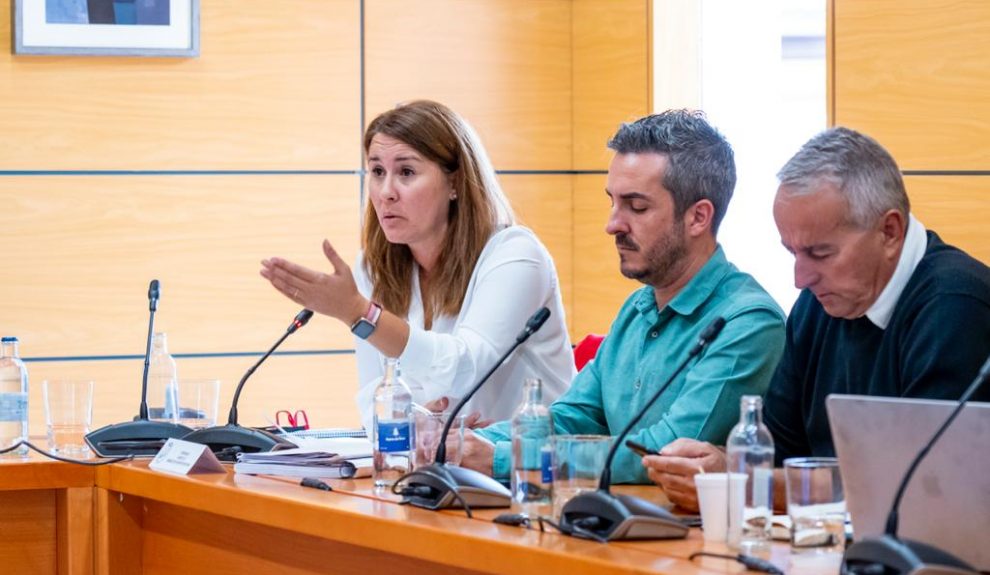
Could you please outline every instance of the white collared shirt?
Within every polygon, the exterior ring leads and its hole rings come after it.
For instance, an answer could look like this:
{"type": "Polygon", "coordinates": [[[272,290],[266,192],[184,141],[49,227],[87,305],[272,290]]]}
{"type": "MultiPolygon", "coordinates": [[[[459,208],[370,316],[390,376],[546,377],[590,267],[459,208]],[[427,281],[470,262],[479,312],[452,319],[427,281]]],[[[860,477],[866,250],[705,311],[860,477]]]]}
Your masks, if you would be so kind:
{"type": "MultiPolygon", "coordinates": [[[[423,387],[424,397],[419,401],[428,401],[445,396],[451,399],[451,406],[462,397],[511,345],[532,314],[543,305],[552,312],[545,325],[509,357],[465,407],[464,413],[479,411],[484,419],[509,419],[522,400],[524,379],[530,377],[542,378],[543,400],[547,406],[568,388],[576,372],[567,330],[557,273],[549,253],[531,230],[515,224],[498,232],[489,239],[473,270],[459,315],[434,317],[430,331],[424,328],[424,313],[418,274],[412,273],[412,296],[407,318],[410,329],[409,339],[399,359],[403,380],[423,387]]],[[[380,352],[367,341],[356,338],[359,387],[356,400],[364,424],[369,430],[372,419],[374,388],[383,371],[380,352]]],[[[373,289],[360,256],[353,272],[359,291],[370,299],[373,289]]]]}
{"type": "Polygon", "coordinates": [[[902,293],[927,249],[927,237],[925,227],[910,213],[904,244],[895,271],[875,302],[867,311],[865,315],[871,322],[882,329],[886,328],[902,293]]]}

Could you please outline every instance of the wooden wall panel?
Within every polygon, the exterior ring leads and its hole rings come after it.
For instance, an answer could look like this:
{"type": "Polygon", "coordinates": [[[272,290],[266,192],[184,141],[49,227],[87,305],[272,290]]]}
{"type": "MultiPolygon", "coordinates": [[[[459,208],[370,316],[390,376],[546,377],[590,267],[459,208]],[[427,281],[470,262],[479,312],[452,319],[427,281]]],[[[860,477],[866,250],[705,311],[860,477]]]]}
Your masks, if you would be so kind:
{"type": "Polygon", "coordinates": [[[574,177],[574,267],[575,287],[573,301],[572,333],[576,342],[587,333],[606,334],[619,308],[631,292],[643,285],[638,282],[624,278],[619,271],[619,260],[612,237],[604,231],[611,205],[605,193],[606,175],[582,175],[574,177]]]}
{"type": "MultiPolygon", "coordinates": [[[[245,169],[354,169],[360,157],[354,143],[360,128],[358,111],[360,94],[359,2],[355,0],[287,0],[247,3],[236,0],[201,1],[201,55],[196,58],[158,58],[13,56],[9,50],[0,52],[0,74],[10,79],[0,84],[0,122],[7,137],[0,139],[0,156],[3,168],[24,170],[245,169]]],[[[11,46],[10,9],[0,10],[0,45],[11,46]]]]}
{"type": "MultiPolygon", "coordinates": [[[[140,356],[144,351],[149,280],[163,281],[157,328],[168,333],[173,354],[218,354],[223,357],[179,358],[181,377],[219,377],[223,382],[221,419],[237,380],[256,357],[280,335],[297,309],[257,276],[260,259],[276,254],[326,269],[319,241],[328,236],[350,262],[359,247],[361,124],[399,101],[427,97],[447,103],[477,127],[498,169],[525,172],[501,176],[522,223],[535,230],[555,258],[573,334],[605,330],[624,294],[611,242],[602,230],[608,205],[597,189],[589,200],[575,201],[573,170],[603,170],[608,156],[603,143],[619,124],[649,111],[648,0],[557,0],[416,0],[289,0],[273,3],[202,2],[202,56],[188,59],[0,55],[1,122],[8,137],[0,141],[0,235],[8,263],[0,277],[0,330],[22,337],[22,355],[44,361],[32,361],[31,433],[42,434],[41,381],[47,378],[86,376],[98,382],[94,426],[126,420],[137,412],[140,359],[97,359],[92,356],[140,356]],[[312,170],[345,172],[337,175],[283,173],[312,170]]],[[[276,356],[254,377],[240,410],[245,423],[259,424],[274,407],[306,408],[314,425],[357,425],[353,401],[356,373],[351,336],[341,323],[319,316],[285,344],[284,350],[338,350],[342,355],[276,356]]],[[[0,12],[0,40],[10,45],[10,9],[0,12]]]]}
{"type": "Polygon", "coordinates": [[[572,201],[571,197],[572,177],[568,175],[509,175],[500,177],[501,183],[515,210],[519,223],[533,230],[548,249],[556,266],[569,327],[573,326],[573,294],[574,290],[572,233],[574,229],[572,201]]]}
{"type": "MultiPolygon", "coordinates": [[[[601,0],[575,0],[574,5],[574,167],[578,170],[606,170],[612,154],[605,144],[622,122],[635,120],[651,111],[650,2],[643,0],[624,0],[620,2],[601,0]]],[[[604,231],[609,211],[609,203],[604,193],[606,175],[575,175],[573,191],[573,267],[574,283],[571,313],[572,340],[578,341],[588,333],[606,333],[618,309],[629,293],[640,284],[621,277],[613,241],[604,231]]]]}
{"type": "MultiPolygon", "coordinates": [[[[574,134],[574,168],[580,170],[606,170],[611,156],[605,144],[622,122],[632,121],[649,113],[651,109],[650,102],[651,77],[649,0],[574,0],[573,33],[574,57],[573,73],[574,105],[573,124],[574,134]]],[[[585,230],[575,229],[575,236],[584,235],[585,230]]]]}
{"type": "Polygon", "coordinates": [[[941,0],[903,3],[890,0],[831,0],[830,36],[831,42],[829,65],[834,123],[859,129],[874,137],[891,152],[906,175],[905,179],[914,213],[941,237],[985,262],[990,262],[986,221],[990,211],[990,103],[990,67],[990,4],[977,0],[941,0]],[[911,172],[929,172],[927,176],[911,172]]]}
{"type": "Polygon", "coordinates": [[[907,2],[892,0],[834,0],[833,36],[834,62],[834,123],[859,129],[876,138],[889,149],[903,170],[987,170],[990,166],[990,73],[990,3],[980,0],[938,0],[907,2]]]}
{"type": "Polygon", "coordinates": [[[497,169],[556,170],[571,168],[571,0],[501,0],[497,2],[453,0],[377,0],[366,3],[366,88],[367,120],[405,100],[428,98],[443,102],[465,117],[477,129],[497,169]]]}
{"type": "MultiPolygon", "coordinates": [[[[305,409],[313,426],[359,426],[360,422],[353,399],[357,389],[357,371],[353,353],[343,353],[338,355],[276,355],[269,358],[248,381],[242,394],[238,409],[240,422],[246,425],[259,426],[269,425],[265,418],[273,419],[276,409],[305,409]]],[[[29,362],[28,368],[31,379],[29,420],[31,436],[44,436],[45,430],[42,391],[42,381],[48,379],[89,379],[95,381],[93,429],[130,419],[137,415],[139,405],[143,359],[128,360],[29,362]]],[[[236,385],[246,371],[265,351],[260,349],[256,355],[234,357],[176,358],[179,378],[217,378],[221,380],[220,404],[218,418],[225,423],[236,385]]],[[[279,326],[271,336],[272,344],[285,326],[279,326]]]]}
{"type": "MultiPolygon", "coordinates": [[[[163,288],[155,328],[170,334],[172,351],[188,353],[267,349],[299,309],[258,275],[261,258],[279,255],[313,266],[329,267],[320,247],[323,237],[330,237],[347,260],[353,261],[358,248],[358,178],[354,176],[56,176],[50,177],[0,177],[0,243],[6,246],[5,266],[9,273],[0,283],[0,323],[5,331],[21,336],[23,356],[62,356],[144,354],[148,318],[147,287],[152,278],[160,279],[163,288]]],[[[317,322],[286,343],[286,349],[320,349],[350,346],[350,333],[331,322],[317,322]]]]}
{"type": "Polygon", "coordinates": [[[904,179],[912,205],[912,211],[927,228],[938,233],[943,240],[962,249],[990,266],[990,244],[988,240],[987,223],[990,219],[990,177],[986,176],[909,176],[904,179]]]}

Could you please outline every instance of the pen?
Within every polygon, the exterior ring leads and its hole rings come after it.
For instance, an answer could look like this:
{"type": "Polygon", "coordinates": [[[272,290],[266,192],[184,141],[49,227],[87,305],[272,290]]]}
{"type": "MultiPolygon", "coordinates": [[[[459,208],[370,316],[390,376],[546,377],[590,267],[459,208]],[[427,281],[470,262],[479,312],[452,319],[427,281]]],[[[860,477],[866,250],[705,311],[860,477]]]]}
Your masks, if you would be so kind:
{"type": "Polygon", "coordinates": [[[328,484],[318,478],[312,477],[306,477],[301,480],[300,486],[307,487],[317,489],[325,491],[332,491],[332,487],[328,484]]]}

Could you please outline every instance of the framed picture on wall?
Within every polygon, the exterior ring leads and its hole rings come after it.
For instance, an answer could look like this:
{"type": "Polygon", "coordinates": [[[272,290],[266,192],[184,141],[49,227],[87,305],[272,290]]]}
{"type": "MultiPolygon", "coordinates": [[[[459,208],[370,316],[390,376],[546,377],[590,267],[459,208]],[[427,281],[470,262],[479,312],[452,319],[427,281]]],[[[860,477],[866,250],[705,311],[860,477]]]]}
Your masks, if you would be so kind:
{"type": "Polygon", "coordinates": [[[199,0],[14,0],[14,54],[101,55],[193,57],[199,55],[199,0]]]}

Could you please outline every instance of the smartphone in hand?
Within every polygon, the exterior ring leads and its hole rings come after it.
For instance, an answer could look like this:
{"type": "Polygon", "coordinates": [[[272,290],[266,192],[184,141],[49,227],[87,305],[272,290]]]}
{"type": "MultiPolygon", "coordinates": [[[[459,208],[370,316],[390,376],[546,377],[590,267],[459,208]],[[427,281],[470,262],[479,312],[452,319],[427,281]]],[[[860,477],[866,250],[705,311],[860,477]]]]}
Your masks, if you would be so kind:
{"type": "Polygon", "coordinates": [[[655,450],[647,448],[647,447],[632,440],[626,440],[624,444],[634,452],[641,456],[652,455],[659,455],[659,452],[655,450]]]}

